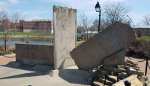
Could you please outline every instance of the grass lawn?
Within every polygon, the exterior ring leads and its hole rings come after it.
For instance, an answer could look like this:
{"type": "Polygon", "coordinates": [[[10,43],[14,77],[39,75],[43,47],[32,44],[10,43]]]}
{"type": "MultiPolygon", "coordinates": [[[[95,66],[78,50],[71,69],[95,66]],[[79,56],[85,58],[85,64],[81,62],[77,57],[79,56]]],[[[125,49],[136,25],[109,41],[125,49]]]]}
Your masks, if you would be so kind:
{"type": "Polygon", "coordinates": [[[143,36],[137,39],[137,40],[145,42],[150,42],[150,36],[143,36]]]}
{"type": "Polygon", "coordinates": [[[6,34],[8,38],[37,38],[35,39],[40,38],[53,38],[53,35],[49,32],[11,32],[3,33],[5,32],[0,32],[0,38],[4,38],[4,34],[6,34]]]}

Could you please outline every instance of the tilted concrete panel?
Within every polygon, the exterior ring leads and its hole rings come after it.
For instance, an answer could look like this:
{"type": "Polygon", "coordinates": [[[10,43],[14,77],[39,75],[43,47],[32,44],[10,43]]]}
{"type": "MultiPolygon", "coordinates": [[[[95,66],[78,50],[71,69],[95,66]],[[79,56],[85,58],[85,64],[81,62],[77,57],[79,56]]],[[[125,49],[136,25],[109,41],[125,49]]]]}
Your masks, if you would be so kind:
{"type": "Polygon", "coordinates": [[[70,52],[75,48],[76,34],[76,23],[77,19],[76,14],[76,10],[74,9],[63,7],[58,7],[54,6],[53,11],[53,24],[55,37],[54,46],[54,61],[55,69],[60,68],[65,68],[65,67],[74,65],[74,61],[72,59],[70,55],[70,52]]]}
{"type": "Polygon", "coordinates": [[[108,65],[123,64],[124,62],[125,49],[127,48],[132,41],[134,41],[135,37],[134,38],[134,33],[130,27],[128,25],[124,24],[117,23],[115,24],[110,26],[102,32],[98,34],[97,34],[93,37],[88,40],[76,48],[71,52],[71,55],[77,65],[80,69],[84,69],[86,70],[94,68],[92,67],[97,67],[99,65],[103,64],[108,65]]]}

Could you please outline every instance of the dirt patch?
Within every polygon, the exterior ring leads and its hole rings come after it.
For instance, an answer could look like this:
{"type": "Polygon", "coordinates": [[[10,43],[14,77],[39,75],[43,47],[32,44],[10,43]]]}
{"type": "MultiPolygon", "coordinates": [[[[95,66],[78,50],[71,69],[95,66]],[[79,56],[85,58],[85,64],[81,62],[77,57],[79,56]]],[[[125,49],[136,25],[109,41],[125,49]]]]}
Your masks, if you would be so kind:
{"type": "Polygon", "coordinates": [[[5,65],[9,63],[9,62],[16,61],[16,57],[15,54],[11,54],[11,55],[0,56],[0,65],[5,65]]]}

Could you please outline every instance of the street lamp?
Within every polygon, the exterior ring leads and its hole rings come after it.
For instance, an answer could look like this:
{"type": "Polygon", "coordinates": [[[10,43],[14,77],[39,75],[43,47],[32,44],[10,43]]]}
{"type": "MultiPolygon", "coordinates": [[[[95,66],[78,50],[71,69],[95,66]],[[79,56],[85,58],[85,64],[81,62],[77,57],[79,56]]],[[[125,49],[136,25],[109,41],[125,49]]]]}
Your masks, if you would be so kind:
{"type": "Polygon", "coordinates": [[[97,11],[99,14],[99,19],[98,32],[102,31],[101,30],[100,28],[101,26],[101,7],[98,1],[97,4],[95,6],[96,13],[97,11]]]}

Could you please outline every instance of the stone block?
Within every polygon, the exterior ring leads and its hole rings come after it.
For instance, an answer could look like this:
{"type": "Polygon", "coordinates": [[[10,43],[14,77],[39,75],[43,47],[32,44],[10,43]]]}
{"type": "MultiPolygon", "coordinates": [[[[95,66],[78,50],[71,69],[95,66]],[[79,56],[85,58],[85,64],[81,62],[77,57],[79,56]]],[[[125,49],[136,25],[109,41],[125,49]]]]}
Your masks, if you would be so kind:
{"type": "Polygon", "coordinates": [[[117,76],[114,76],[110,75],[109,74],[108,79],[113,82],[117,82],[117,76]]]}
{"type": "Polygon", "coordinates": [[[136,75],[132,75],[127,78],[116,83],[111,86],[125,86],[124,83],[124,81],[129,81],[131,84],[131,86],[143,86],[143,83],[138,79],[136,75]]]}
{"type": "Polygon", "coordinates": [[[104,86],[104,84],[98,81],[94,81],[92,86],[104,86]]]}
{"type": "Polygon", "coordinates": [[[54,65],[54,59],[53,61],[54,57],[53,55],[54,49],[55,48],[51,45],[44,45],[28,44],[16,44],[16,59],[18,62],[22,62],[24,64],[32,65],[39,64],[43,64],[54,65]]]}
{"type": "Polygon", "coordinates": [[[77,65],[80,69],[88,70],[98,66],[102,64],[109,65],[123,64],[124,62],[125,49],[135,40],[134,32],[131,27],[125,24],[124,24],[117,23],[110,26],[102,32],[101,32],[97,34],[93,37],[88,40],[80,45],[71,52],[71,55],[77,65]]]}

